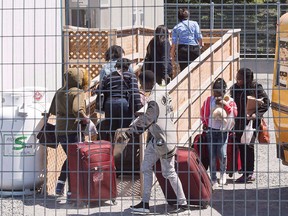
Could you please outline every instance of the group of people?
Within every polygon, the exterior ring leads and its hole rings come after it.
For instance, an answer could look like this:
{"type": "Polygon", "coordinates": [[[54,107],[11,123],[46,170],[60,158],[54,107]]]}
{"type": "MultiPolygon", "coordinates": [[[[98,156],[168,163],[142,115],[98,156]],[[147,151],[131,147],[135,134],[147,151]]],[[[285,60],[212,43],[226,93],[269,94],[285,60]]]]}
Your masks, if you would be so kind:
{"type": "Polygon", "coordinates": [[[212,185],[214,189],[218,187],[218,183],[217,179],[216,170],[217,158],[220,162],[220,177],[219,182],[222,187],[226,182],[227,152],[228,135],[230,131],[235,134],[234,144],[239,148],[243,175],[235,181],[238,183],[245,183],[255,181],[254,164],[255,161],[254,146],[260,126],[261,119],[266,111],[268,110],[270,102],[267,93],[264,91],[263,86],[255,81],[253,72],[248,68],[242,68],[237,72],[236,79],[236,83],[230,88],[228,94],[226,91],[227,86],[225,80],[218,78],[214,83],[212,87],[213,94],[206,99],[201,109],[201,119],[203,124],[203,128],[207,134],[207,140],[209,152],[210,164],[210,173],[212,185]],[[253,122],[253,126],[256,130],[254,132],[250,143],[241,143],[241,138],[245,128],[251,119],[253,122]],[[226,127],[226,124],[230,121],[223,121],[223,119],[215,118],[213,111],[220,105],[228,117],[234,121],[233,127],[226,127]],[[263,103],[256,107],[255,111],[251,114],[247,114],[247,96],[252,96],[258,99],[262,99],[263,103]],[[228,100],[223,99],[227,94],[229,95],[228,100]]]}
{"type": "MultiPolygon", "coordinates": [[[[104,95],[103,111],[108,122],[109,140],[114,140],[115,132],[117,128],[129,128],[125,133],[125,138],[139,135],[148,129],[150,137],[146,148],[141,170],[144,174],[144,188],[142,200],[139,204],[131,206],[132,211],[149,212],[149,201],[151,193],[153,174],[153,166],[160,159],[163,176],[168,179],[178,199],[177,211],[187,209],[187,201],[182,186],[175,169],[175,148],[170,149],[177,144],[176,132],[171,115],[173,111],[170,98],[161,87],[164,81],[167,85],[172,77],[172,62],[178,60],[181,71],[199,56],[202,45],[202,36],[198,23],[189,19],[189,10],[180,8],[178,12],[179,23],[172,30],[172,45],[170,45],[168,28],[163,25],[157,27],[154,36],[147,46],[147,54],[144,61],[143,68],[138,80],[132,69],[130,60],[125,58],[123,48],[116,45],[111,46],[105,54],[106,63],[100,71],[100,83],[97,91],[104,95]],[[146,103],[147,110],[138,116],[134,115],[144,104],[146,103]],[[141,88],[137,86],[139,81],[141,88]],[[145,92],[145,98],[141,92],[145,92]]],[[[269,100],[262,86],[253,80],[253,71],[247,68],[238,70],[236,82],[230,90],[231,96],[228,101],[223,100],[227,87],[224,79],[217,79],[213,85],[213,94],[201,109],[201,117],[210,144],[210,162],[211,180],[214,187],[217,182],[215,163],[217,157],[220,158],[221,183],[225,185],[226,173],[226,151],[228,132],[224,130],[221,122],[212,120],[212,111],[217,105],[221,105],[228,114],[233,113],[236,123],[234,128],[236,136],[236,143],[240,143],[240,139],[248,119],[253,119],[254,127],[258,128],[260,124],[260,119],[268,108],[269,100]],[[246,116],[245,102],[248,95],[252,95],[258,98],[263,97],[265,103],[252,116],[246,116]]],[[[96,127],[86,114],[85,99],[85,92],[89,86],[88,72],[81,68],[70,68],[64,73],[65,83],[55,94],[51,107],[51,114],[56,115],[56,125],[58,140],[66,153],[68,144],[79,142],[78,123],[88,126],[90,131],[96,127]]],[[[253,145],[257,132],[249,145],[239,145],[242,160],[243,176],[236,181],[241,182],[254,181],[254,149],[253,145]]],[[[63,195],[68,170],[67,161],[65,161],[56,187],[56,194],[63,195]]],[[[70,190],[68,177],[68,191],[70,190]]]]}

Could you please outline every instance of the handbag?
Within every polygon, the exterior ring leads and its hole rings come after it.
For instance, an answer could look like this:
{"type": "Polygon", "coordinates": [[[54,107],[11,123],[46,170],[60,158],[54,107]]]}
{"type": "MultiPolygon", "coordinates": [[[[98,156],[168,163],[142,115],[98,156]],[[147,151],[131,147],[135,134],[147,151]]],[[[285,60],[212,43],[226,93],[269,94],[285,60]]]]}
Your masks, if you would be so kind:
{"type": "Polygon", "coordinates": [[[246,126],[241,137],[241,142],[242,144],[246,144],[249,145],[253,136],[254,132],[257,129],[253,128],[253,120],[250,120],[248,124],[246,126]]]}
{"type": "Polygon", "coordinates": [[[270,137],[267,124],[265,120],[264,121],[264,117],[263,119],[262,117],[259,129],[258,138],[259,143],[264,144],[269,144],[270,142],[270,137]]]}
{"type": "Polygon", "coordinates": [[[118,128],[115,133],[114,142],[114,146],[113,151],[114,157],[121,156],[122,151],[123,152],[127,145],[130,139],[131,138],[127,137],[125,133],[129,128],[118,128]]]}
{"type": "Polygon", "coordinates": [[[38,139],[40,144],[44,145],[44,146],[56,149],[58,145],[58,143],[56,137],[55,131],[56,129],[55,125],[52,124],[48,122],[49,117],[46,117],[50,115],[50,113],[46,113],[44,119],[46,119],[42,128],[39,132],[37,136],[37,140],[38,139]]]}

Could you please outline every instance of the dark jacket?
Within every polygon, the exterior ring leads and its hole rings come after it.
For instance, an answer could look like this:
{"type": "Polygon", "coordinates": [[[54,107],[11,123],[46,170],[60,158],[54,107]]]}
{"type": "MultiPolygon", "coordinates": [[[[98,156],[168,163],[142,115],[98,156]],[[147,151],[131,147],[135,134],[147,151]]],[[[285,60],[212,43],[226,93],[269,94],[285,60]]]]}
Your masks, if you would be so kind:
{"type": "Polygon", "coordinates": [[[253,82],[252,86],[248,88],[249,87],[245,88],[240,87],[236,84],[233,85],[230,90],[231,95],[234,99],[237,106],[238,111],[238,115],[235,120],[235,131],[239,133],[243,133],[244,127],[248,124],[249,120],[247,120],[246,116],[246,112],[247,96],[253,96],[258,99],[263,98],[263,105],[259,106],[255,113],[257,118],[254,120],[253,124],[253,128],[254,128],[258,129],[260,124],[261,119],[266,111],[268,110],[270,103],[270,101],[267,94],[264,90],[262,85],[256,82],[253,82]]]}
{"type": "Polygon", "coordinates": [[[130,72],[131,71],[122,72],[122,76],[116,71],[115,71],[104,77],[99,87],[98,93],[103,93],[104,95],[105,101],[110,100],[113,98],[123,98],[127,99],[128,103],[129,101],[131,106],[131,111],[134,113],[139,110],[142,106],[139,90],[138,86],[138,82],[136,77],[135,74],[130,72]],[[130,98],[128,98],[129,96],[130,94],[130,98]],[[130,99],[131,101],[128,100],[130,99]]]}
{"type": "Polygon", "coordinates": [[[167,40],[162,44],[158,46],[157,45],[154,39],[152,39],[149,43],[147,47],[147,51],[144,63],[143,69],[146,70],[150,70],[154,72],[155,73],[156,71],[156,79],[158,84],[161,85],[161,83],[158,83],[164,79],[165,79],[165,74],[166,74],[171,77],[172,75],[172,70],[173,70],[171,61],[170,56],[170,52],[171,46],[169,41],[167,40]]]}

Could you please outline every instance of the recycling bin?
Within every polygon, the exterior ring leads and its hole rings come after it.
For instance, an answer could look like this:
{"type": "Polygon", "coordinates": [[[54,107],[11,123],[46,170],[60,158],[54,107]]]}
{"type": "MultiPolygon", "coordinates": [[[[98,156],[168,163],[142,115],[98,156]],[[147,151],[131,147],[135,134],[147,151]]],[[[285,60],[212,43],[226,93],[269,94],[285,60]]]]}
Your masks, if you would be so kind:
{"type": "Polygon", "coordinates": [[[17,89],[2,92],[2,99],[0,107],[0,131],[1,136],[0,153],[0,195],[7,195],[11,194],[15,195],[19,195],[32,193],[43,184],[44,179],[45,159],[45,147],[37,143],[37,134],[44,124],[42,114],[46,109],[45,94],[45,90],[37,87],[28,87],[24,89],[17,89]],[[35,89],[41,89],[36,91],[35,89]]]}

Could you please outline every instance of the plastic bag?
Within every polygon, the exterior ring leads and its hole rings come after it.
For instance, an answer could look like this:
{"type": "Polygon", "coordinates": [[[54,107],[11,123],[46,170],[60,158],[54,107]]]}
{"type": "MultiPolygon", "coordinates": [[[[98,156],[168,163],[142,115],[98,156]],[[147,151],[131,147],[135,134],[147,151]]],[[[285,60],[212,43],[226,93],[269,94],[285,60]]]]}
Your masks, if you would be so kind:
{"type": "Polygon", "coordinates": [[[90,135],[98,134],[97,128],[96,127],[94,123],[93,123],[90,119],[89,122],[86,126],[84,133],[87,135],[91,134],[90,135]]]}
{"type": "Polygon", "coordinates": [[[243,144],[247,144],[249,145],[253,136],[255,129],[254,127],[253,129],[253,120],[250,120],[248,124],[246,126],[241,137],[241,143],[243,144]]]}

